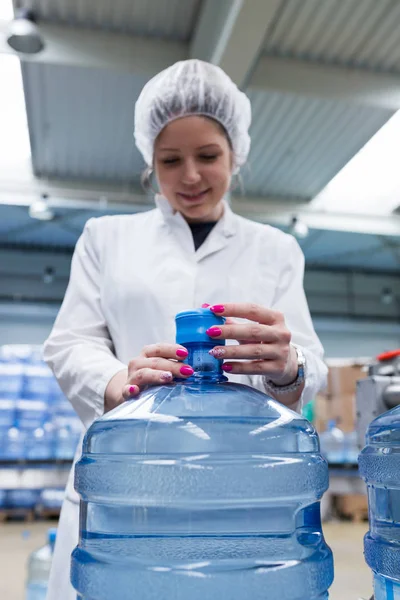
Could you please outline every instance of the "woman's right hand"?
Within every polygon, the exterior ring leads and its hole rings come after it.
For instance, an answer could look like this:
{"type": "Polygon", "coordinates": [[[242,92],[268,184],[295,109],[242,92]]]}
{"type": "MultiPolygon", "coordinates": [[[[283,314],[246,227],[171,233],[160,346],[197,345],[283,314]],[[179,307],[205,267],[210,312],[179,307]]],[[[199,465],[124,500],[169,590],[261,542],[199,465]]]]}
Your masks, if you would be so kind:
{"type": "Polygon", "coordinates": [[[123,371],[116,374],[111,380],[106,388],[105,397],[105,412],[111,410],[121,403],[138,395],[145,386],[150,386],[163,385],[172,382],[175,377],[184,378],[190,377],[193,373],[193,369],[187,365],[182,364],[188,355],[187,350],[182,346],[175,344],[161,343],[144,347],[140,355],[132,359],[129,363],[127,372],[123,371]]]}

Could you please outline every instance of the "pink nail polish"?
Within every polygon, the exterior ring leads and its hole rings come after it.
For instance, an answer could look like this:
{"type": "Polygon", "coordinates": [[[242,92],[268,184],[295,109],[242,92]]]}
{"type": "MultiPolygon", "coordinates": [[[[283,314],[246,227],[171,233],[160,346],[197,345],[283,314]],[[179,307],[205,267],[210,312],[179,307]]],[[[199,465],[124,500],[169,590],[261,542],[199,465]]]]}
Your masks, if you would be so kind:
{"type": "Polygon", "coordinates": [[[210,327],[206,332],[206,334],[212,337],[216,336],[220,336],[222,334],[222,330],[218,327],[210,327]]]}
{"type": "Polygon", "coordinates": [[[183,349],[179,349],[176,351],[176,355],[181,358],[186,358],[188,355],[188,351],[183,349]]]}
{"type": "Polygon", "coordinates": [[[220,358],[224,356],[225,354],[225,350],[221,348],[213,348],[213,349],[209,351],[209,354],[216,358],[220,358]]]}
{"type": "Polygon", "coordinates": [[[185,366],[187,365],[180,367],[180,373],[185,376],[189,376],[193,375],[194,371],[190,366],[185,366]]]}
{"type": "Polygon", "coordinates": [[[203,304],[202,304],[201,308],[208,308],[211,306],[209,304],[205,303],[203,304]]]}
{"type": "Polygon", "coordinates": [[[172,381],[173,377],[172,373],[168,372],[163,372],[160,377],[162,381],[168,382],[172,381]]]}
{"type": "Polygon", "coordinates": [[[222,370],[226,372],[231,372],[233,368],[232,365],[227,364],[223,364],[225,365],[222,365],[222,370]]]}
{"type": "Polygon", "coordinates": [[[225,307],[222,305],[213,305],[215,306],[211,306],[210,309],[212,312],[219,313],[223,313],[225,311],[225,307]]]}
{"type": "Polygon", "coordinates": [[[130,394],[134,394],[135,393],[137,388],[135,387],[137,386],[130,386],[129,391],[130,394]]]}

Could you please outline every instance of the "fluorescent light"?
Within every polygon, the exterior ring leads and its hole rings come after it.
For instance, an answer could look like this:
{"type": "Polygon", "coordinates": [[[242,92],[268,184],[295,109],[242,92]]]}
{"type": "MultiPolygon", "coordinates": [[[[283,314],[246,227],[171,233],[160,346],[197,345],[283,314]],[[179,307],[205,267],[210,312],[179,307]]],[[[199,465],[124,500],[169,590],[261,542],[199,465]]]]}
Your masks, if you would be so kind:
{"type": "Polygon", "coordinates": [[[0,106],[0,170],[3,174],[20,173],[30,162],[30,145],[24,96],[20,63],[18,57],[10,54],[0,54],[0,77],[1,83],[0,106]]]}
{"type": "Polygon", "coordinates": [[[291,224],[289,228],[289,232],[294,236],[299,239],[305,239],[309,234],[309,229],[307,225],[304,221],[300,219],[296,216],[294,216],[291,221],[291,224]]]}
{"type": "Polygon", "coordinates": [[[399,158],[400,124],[400,110],[394,115],[347,164],[316,197],[309,205],[313,208],[330,212],[366,215],[389,215],[400,203],[400,179],[399,158]]]}
{"type": "Polygon", "coordinates": [[[0,5],[0,20],[9,21],[7,20],[11,21],[14,17],[14,12],[12,0],[1,0],[0,5]]]}
{"type": "Polygon", "coordinates": [[[29,210],[29,216],[34,219],[42,221],[51,221],[55,215],[53,210],[49,206],[46,198],[42,197],[42,198],[36,200],[30,205],[29,210]]]}

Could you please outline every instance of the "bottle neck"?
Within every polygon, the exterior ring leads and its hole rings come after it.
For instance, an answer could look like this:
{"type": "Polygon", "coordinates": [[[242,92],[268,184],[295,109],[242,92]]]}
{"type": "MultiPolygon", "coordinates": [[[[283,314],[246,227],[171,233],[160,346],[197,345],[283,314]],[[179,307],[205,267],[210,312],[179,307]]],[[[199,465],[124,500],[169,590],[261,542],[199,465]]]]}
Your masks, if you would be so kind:
{"type": "Polygon", "coordinates": [[[202,342],[197,342],[195,343],[186,343],[185,346],[189,353],[185,362],[194,369],[194,374],[190,379],[190,380],[214,382],[226,381],[227,379],[222,370],[222,360],[217,359],[208,353],[215,346],[215,342],[208,343],[202,342]]]}

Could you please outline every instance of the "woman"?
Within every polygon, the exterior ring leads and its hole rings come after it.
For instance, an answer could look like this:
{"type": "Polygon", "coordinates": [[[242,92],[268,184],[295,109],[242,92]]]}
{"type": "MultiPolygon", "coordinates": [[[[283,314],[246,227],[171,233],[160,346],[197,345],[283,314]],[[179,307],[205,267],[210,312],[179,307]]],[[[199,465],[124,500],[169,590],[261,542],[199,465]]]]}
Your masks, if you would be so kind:
{"type": "MultiPolygon", "coordinates": [[[[311,399],[324,383],[326,371],[322,358],[322,348],[313,329],[303,289],[304,258],[295,240],[277,229],[249,221],[233,214],[224,198],[231,187],[233,177],[245,162],[250,148],[249,128],[251,119],[250,101],[218,67],[196,60],[179,62],[159,74],[144,87],[135,107],[135,141],[150,170],[154,171],[161,194],[156,197],[157,209],[142,214],[106,217],[90,220],[76,246],[68,289],[53,330],[45,346],[45,357],[86,427],[97,417],[129,398],[137,396],[144,385],[168,384],[176,377],[190,377],[192,370],[181,364],[187,354],[184,348],[175,344],[174,317],[177,312],[207,303],[214,312],[228,317],[227,324],[208,333],[215,341],[214,355],[224,359],[224,369],[230,379],[251,385],[267,392],[289,407],[296,409],[301,401],[311,399]],[[225,348],[217,344],[222,338],[231,341],[225,348]]],[[[71,474],[60,521],[48,600],[76,600],[69,582],[69,559],[78,537],[78,499],[73,489],[71,474]]]]}

